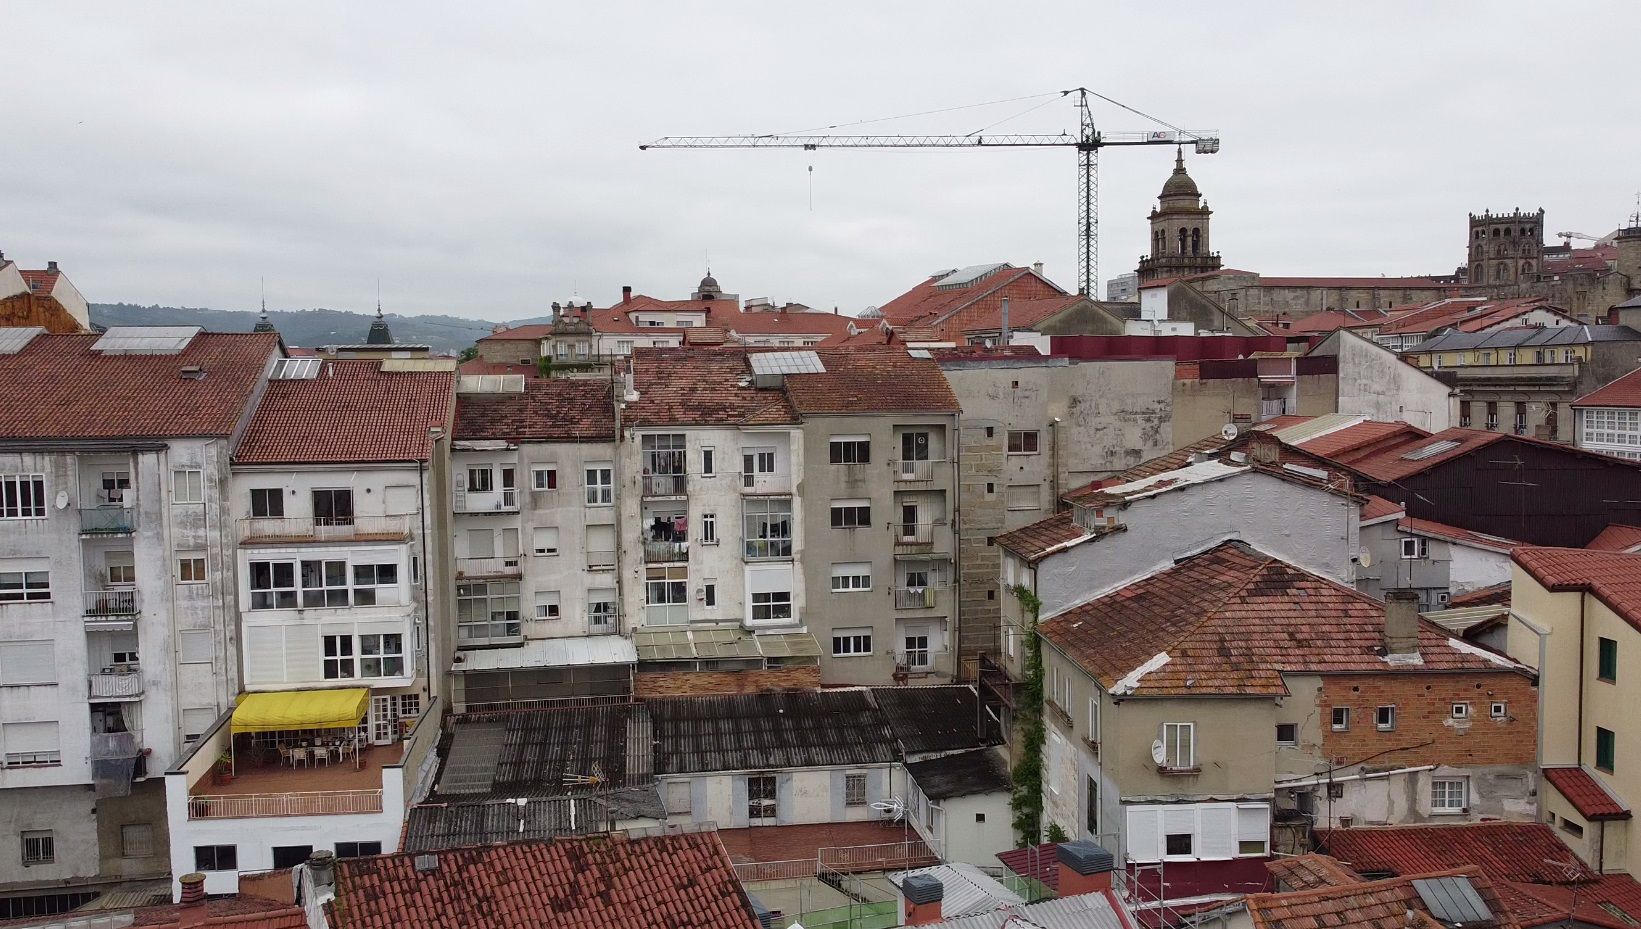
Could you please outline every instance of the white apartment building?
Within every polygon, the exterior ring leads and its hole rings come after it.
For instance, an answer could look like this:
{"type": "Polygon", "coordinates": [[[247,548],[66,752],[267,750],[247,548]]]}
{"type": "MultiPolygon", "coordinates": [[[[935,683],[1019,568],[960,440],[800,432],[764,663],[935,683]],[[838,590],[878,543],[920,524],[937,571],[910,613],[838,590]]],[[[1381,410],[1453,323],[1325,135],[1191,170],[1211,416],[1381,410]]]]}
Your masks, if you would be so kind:
{"type": "Polygon", "coordinates": [[[1577,399],[1572,405],[1576,417],[1575,440],[1578,447],[1590,451],[1641,461],[1641,370],[1625,375],[1577,399]]]}
{"type": "Polygon", "coordinates": [[[226,519],[232,443],[244,430],[281,347],[274,334],[207,334],[194,327],[114,328],[101,335],[51,335],[36,329],[0,330],[0,417],[0,892],[9,898],[44,895],[96,881],[162,875],[171,869],[161,775],[230,707],[240,679],[233,593],[234,525],[226,519]]]}
{"type": "Polygon", "coordinates": [[[459,384],[451,470],[456,601],[454,632],[454,701],[457,707],[525,699],[630,693],[634,647],[622,634],[617,558],[614,401],[609,380],[505,376],[462,377],[459,384]]]}
{"type": "Polygon", "coordinates": [[[232,712],[215,717],[199,747],[166,775],[172,875],[203,871],[209,892],[233,892],[239,872],[292,866],[317,848],[348,855],[395,851],[406,801],[414,799],[420,773],[414,763],[418,720],[441,692],[448,652],[440,634],[448,609],[448,446],[454,406],[454,363],[444,359],[281,359],[233,455],[231,493],[221,512],[236,540],[237,616],[242,647],[242,691],[232,712]]]}

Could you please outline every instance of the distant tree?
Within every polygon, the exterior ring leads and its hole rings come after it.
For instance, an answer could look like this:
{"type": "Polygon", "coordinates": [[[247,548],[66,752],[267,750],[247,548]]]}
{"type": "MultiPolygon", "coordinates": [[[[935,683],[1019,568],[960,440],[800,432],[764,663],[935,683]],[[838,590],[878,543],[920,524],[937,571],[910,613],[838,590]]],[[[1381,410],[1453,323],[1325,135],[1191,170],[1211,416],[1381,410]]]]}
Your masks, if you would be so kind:
{"type": "Polygon", "coordinates": [[[464,362],[474,360],[478,354],[476,346],[470,346],[461,350],[458,355],[459,362],[464,362]]]}

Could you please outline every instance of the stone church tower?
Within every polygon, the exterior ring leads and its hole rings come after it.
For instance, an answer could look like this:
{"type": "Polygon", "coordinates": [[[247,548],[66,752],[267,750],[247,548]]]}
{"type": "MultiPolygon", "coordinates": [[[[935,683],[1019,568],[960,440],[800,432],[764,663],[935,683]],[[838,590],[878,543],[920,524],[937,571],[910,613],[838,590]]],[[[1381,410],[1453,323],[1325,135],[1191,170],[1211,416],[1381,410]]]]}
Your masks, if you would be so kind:
{"type": "Polygon", "coordinates": [[[1532,213],[1515,210],[1510,213],[1493,214],[1489,211],[1469,216],[1468,284],[1506,289],[1534,282],[1542,266],[1544,212],[1542,208],[1532,213]]]}
{"type": "Polygon", "coordinates": [[[1216,271],[1222,267],[1221,257],[1211,250],[1209,237],[1211,213],[1196,184],[1185,170],[1182,151],[1177,151],[1175,168],[1160,192],[1158,207],[1150,213],[1151,242],[1149,255],[1141,258],[1137,270],[1140,282],[1216,271]]]}

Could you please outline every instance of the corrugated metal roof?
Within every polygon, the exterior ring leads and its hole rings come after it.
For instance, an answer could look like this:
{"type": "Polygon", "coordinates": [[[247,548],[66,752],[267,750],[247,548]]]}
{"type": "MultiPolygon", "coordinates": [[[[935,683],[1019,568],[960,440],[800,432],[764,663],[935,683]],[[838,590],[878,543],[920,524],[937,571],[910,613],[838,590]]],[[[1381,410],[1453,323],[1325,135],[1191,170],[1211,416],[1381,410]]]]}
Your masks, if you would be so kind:
{"type": "Polygon", "coordinates": [[[462,662],[454,667],[458,673],[533,668],[582,666],[604,664],[634,664],[638,659],[638,653],[632,641],[618,634],[555,639],[532,639],[515,648],[478,649],[460,652],[462,662]]]}
{"type": "Polygon", "coordinates": [[[678,629],[642,629],[634,631],[632,638],[638,661],[777,658],[818,656],[822,653],[818,642],[812,633],[755,633],[736,627],[711,627],[678,629]]]}
{"type": "Polygon", "coordinates": [[[925,875],[937,879],[943,886],[942,913],[957,917],[983,913],[1007,906],[1024,904],[1024,899],[974,865],[965,863],[952,863],[888,874],[887,879],[898,889],[908,877],[925,875]]]}
{"type": "Polygon", "coordinates": [[[1350,414],[1332,413],[1313,417],[1305,421],[1275,430],[1271,433],[1284,442],[1293,445],[1299,445],[1307,441],[1360,423],[1366,420],[1365,416],[1350,414]]]}
{"type": "Polygon", "coordinates": [[[939,685],[933,686],[871,688],[873,698],[884,713],[891,728],[909,755],[931,752],[950,752],[997,744],[1001,741],[989,725],[985,734],[979,731],[978,699],[974,688],[968,685],[939,685]]]}
{"type": "Polygon", "coordinates": [[[203,328],[197,326],[153,327],[131,326],[117,326],[108,328],[102,337],[92,346],[92,350],[107,354],[175,354],[181,352],[203,328]]]}
{"type": "Polygon", "coordinates": [[[0,328],[0,354],[14,354],[26,347],[33,338],[45,332],[44,327],[15,327],[11,328],[0,328]]]}
{"type": "Polygon", "coordinates": [[[456,720],[451,745],[438,778],[435,796],[461,799],[543,797],[596,793],[620,787],[640,787],[653,782],[650,716],[642,704],[611,703],[602,705],[486,713],[476,718],[456,720]]]}
{"type": "Polygon", "coordinates": [[[648,700],[645,705],[654,724],[655,772],[662,775],[714,771],[732,771],[892,763],[900,758],[897,744],[882,713],[865,690],[803,691],[704,697],[677,697],[648,700]]]}
{"type": "Polygon", "coordinates": [[[1086,894],[1003,908],[980,914],[930,924],[929,929],[1002,929],[1006,926],[1028,926],[1043,929],[1126,929],[1126,925],[1103,894],[1086,894]]]}
{"type": "Polygon", "coordinates": [[[613,831],[624,821],[635,819],[665,819],[666,814],[654,786],[617,790],[610,793],[567,797],[492,800],[477,802],[417,804],[408,810],[403,851],[413,852],[613,831]]]}

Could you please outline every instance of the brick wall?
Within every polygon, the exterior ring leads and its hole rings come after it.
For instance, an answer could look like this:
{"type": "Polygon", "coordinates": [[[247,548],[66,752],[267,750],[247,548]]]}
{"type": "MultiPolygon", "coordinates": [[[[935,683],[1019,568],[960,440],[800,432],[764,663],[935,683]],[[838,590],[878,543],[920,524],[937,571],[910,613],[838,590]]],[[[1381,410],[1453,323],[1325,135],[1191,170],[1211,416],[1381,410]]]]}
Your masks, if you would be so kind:
{"type": "Polygon", "coordinates": [[[808,690],[818,688],[822,682],[819,666],[807,666],[743,671],[692,671],[642,672],[636,673],[635,692],[639,698],[670,696],[753,693],[790,690],[808,690]]]}
{"type": "Polygon", "coordinates": [[[1530,765],[1535,763],[1537,725],[1537,693],[1532,681],[1520,674],[1508,672],[1420,673],[1324,676],[1318,707],[1325,756],[1338,765],[1364,762],[1380,769],[1429,764],[1460,766],[1489,765],[1530,765]],[[1375,724],[1376,707],[1394,704],[1396,720],[1394,731],[1379,731],[1375,724]],[[1333,706],[1350,706],[1351,716],[1348,731],[1334,731],[1330,725],[1333,706]],[[1470,704],[1468,725],[1451,717],[1453,703],[1470,704]],[[1506,703],[1505,719],[1490,718],[1490,707],[1495,702],[1506,703]]]}
{"type": "Polygon", "coordinates": [[[73,333],[83,331],[73,317],[54,297],[21,293],[0,299],[0,326],[9,327],[41,326],[51,333],[73,333]]]}

